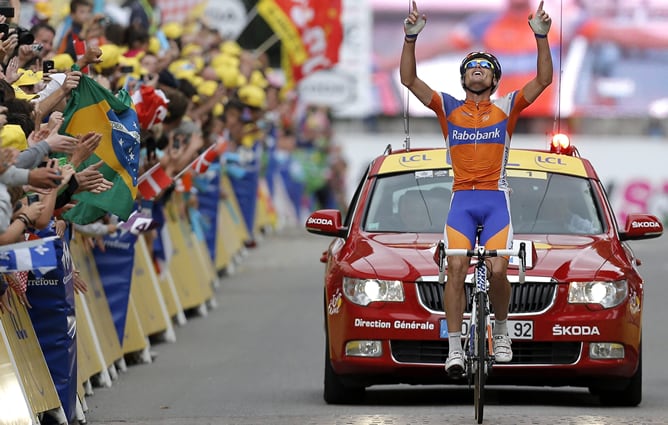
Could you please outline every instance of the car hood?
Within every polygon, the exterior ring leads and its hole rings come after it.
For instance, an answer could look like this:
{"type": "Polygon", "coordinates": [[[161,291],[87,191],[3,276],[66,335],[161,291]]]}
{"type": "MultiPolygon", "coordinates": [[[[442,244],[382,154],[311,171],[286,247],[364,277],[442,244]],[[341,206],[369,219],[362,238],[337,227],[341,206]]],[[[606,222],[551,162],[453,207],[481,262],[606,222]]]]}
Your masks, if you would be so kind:
{"type": "MultiPolygon", "coordinates": [[[[373,234],[358,240],[353,258],[349,258],[351,267],[358,272],[365,274],[374,274],[380,278],[389,278],[410,281],[423,276],[435,276],[438,272],[433,257],[433,249],[440,239],[438,234],[373,234]]],[[[611,241],[606,236],[532,235],[529,237],[517,237],[517,239],[531,240],[535,243],[537,257],[533,267],[528,274],[539,276],[552,277],[560,281],[571,279],[591,279],[593,273],[605,268],[614,273],[619,273],[620,265],[613,254],[611,241]]]]}

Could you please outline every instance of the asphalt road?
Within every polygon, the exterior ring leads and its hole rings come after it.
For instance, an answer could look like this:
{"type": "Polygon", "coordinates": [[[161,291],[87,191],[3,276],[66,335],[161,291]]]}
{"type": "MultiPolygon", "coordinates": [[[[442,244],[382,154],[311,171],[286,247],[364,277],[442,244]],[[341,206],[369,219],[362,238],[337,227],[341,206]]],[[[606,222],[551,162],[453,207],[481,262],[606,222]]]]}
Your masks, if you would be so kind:
{"type": "MultiPolygon", "coordinates": [[[[369,389],[365,404],[354,406],[328,406],[322,399],[324,348],[322,309],[322,265],[318,259],[330,239],[295,229],[268,236],[247,255],[232,276],[225,277],[216,295],[219,306],[204,317],[191,317],[186,324],[176,330],[176,342],[152,345],[158,355],[153,363],[130,366],[109,388],[95,388],[95,394],[85,399],[89,410],[86,415],[89,424],[182,425],[227,424],[244,425],[285,424],[342,425],[473,424],[472,392],[465,389],[442,387],[381,387],[369,389]]],[[[601,408],[585,390],[520,388],[508,387],[489,390],[484,423],[504,425],[533,424],[607,425],[630,424],[668,424],[668,371],[665,360],[668,314],[665,302],[668,298],[668,263],[662,250],[667,246],[665,237],[633,244],[644,262],[642,269],[646,281],[644,327],[644,400],[638,408],[601,408]]]]}

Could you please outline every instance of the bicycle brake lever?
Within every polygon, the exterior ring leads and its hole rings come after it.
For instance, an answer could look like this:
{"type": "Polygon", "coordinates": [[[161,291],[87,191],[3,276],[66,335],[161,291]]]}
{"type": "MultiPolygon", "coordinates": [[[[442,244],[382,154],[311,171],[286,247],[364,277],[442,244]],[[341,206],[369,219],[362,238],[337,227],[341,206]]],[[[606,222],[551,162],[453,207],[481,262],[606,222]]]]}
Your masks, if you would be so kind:
{"type": "Polygon", "coordinates": [[[521,284],[525,283],[526,261],[526,246],[525,242],[521,242],[518,255],[520,260],[519,273],[518,272],[519,282],[521,284]]]}

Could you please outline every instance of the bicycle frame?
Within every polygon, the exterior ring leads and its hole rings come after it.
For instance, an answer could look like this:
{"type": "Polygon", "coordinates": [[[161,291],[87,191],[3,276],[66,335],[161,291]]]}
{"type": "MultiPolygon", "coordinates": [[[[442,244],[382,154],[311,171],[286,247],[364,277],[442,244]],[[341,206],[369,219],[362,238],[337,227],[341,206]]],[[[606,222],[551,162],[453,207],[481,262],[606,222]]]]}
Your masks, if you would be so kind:
{"type": "Polygon", "coordinates": [[[490,306],[488,293],[489,285],[486,262],[487,258],[499,256],[516,256],[520,257],[519,278],[520,283],[524,283],[526,264],[526,252],[525,243],[520,243],[517,249],[486,250],[484,246],[478,246],[474,249],[446,249],[440,240],[435,254],[439,264],[439,283],[443,284],[445,280],[445,257],[450,256],[463,256],[472,257],[477,260],[474,266],[474,277],[473,282],[465,283],[473,287],[470,294],[472,308],[469,329],[465,337],[464,348],[466,360],[466,374],[469,385],[474,382],[474,394],[475,416],[478,423],[482,423],[484,404],[484,386],[487,376],[491,370],[494,362],[492,327],[490,316],[490,306]]]}

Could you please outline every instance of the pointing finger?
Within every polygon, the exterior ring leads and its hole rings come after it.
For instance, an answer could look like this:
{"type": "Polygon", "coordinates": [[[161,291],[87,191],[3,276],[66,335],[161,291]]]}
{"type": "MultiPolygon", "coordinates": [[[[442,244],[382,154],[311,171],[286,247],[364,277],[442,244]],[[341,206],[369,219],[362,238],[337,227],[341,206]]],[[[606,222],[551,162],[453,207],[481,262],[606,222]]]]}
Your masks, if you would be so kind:
{"type": "Polygon", "coordinates": [[[544,0],[541,0],[538,7],[537,11],[542,11],[543,9],[544,0]]]}

